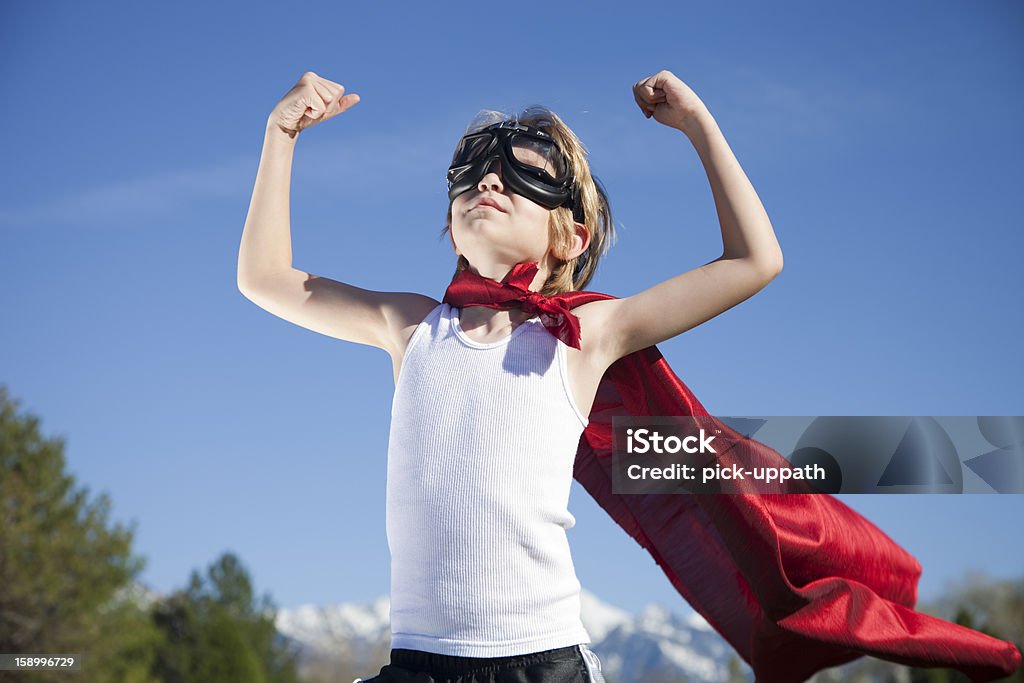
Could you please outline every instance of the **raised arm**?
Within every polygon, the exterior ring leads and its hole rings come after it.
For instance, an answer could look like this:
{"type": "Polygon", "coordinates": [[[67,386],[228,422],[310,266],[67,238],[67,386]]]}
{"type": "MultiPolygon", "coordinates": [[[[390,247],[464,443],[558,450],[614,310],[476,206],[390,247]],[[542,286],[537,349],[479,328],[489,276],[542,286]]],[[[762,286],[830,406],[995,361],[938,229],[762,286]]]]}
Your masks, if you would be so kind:
{"type": "Polygon", "coordinates": [[[709,178],[722,233],[723,254],[715,260],[651,287],[631,297],[590,303],[579,308],[594,319],[589,328],[600,330],[600,343],[612,360],[671,338],[705,322],[749,298],[762,289],[783,269],[782,252],[763,206],[711,114],[692,90],[670,72],[662,71],[634,85],[634,96],[644,115],[684,133],[694,145],[709,178]]]}
{"type": "Polygon", "coordinates": [[[338,115],[359,101],[358,94],[343,95],[344,87],[308,71],[274,109],[267,121],[263,149],[238,255],[237,286],[246,298],[271,313],[300,326],[332,337],[385,349],[394,356],[400,356],[414,326],[438,303],[429,297],[403,292],[380,292],[363,289],[294,268],[292,262],[289,195],[295,145],[301,131],[310,126],[338,115]]]}

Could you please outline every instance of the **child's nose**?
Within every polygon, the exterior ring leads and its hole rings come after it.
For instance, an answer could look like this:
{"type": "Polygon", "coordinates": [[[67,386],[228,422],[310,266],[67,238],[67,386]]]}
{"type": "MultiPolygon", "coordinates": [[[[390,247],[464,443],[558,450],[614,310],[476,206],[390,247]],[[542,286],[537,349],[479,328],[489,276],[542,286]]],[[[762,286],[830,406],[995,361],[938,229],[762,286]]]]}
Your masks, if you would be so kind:
{"type": "Polygon", "coordinates": [[[478,185],[478,190],[482,192],[489,189],[496,192],[502,192],[503,188],[501,176],[501,163],[500,159],[494,159],[489,163],[484,175],[481,179],[478,185]]]}

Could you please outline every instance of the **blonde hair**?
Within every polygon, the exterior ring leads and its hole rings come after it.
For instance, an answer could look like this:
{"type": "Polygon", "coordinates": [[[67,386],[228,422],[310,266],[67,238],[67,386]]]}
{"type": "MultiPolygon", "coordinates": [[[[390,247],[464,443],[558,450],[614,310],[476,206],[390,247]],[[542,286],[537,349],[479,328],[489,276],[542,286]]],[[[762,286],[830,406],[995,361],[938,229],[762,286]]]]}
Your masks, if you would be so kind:
{"type": "MultiPolygon", "coordinates": [[[[540,105],[532,105],[513,117],[494,110],[482,110],[468,126],[464,135],[481,130],[494,123],[513,120],[530,127],[541,127],[553,137],[559,149],[565,157],[578,188],[584,215],[584,223],[590,234],[590,242],[586,250],[577,257],[570,259],[561,258],[571,247],[576,231],[571,207],[561,206],[551,210],[549,222],[549,238],[552,252],[560,261],[548,277],[540,291],[546,296],[569,291],[584,289],[594,276],[600,259],[615,240],[615,231],[607,195],[599,180],[591,174],[586,148],[576,135],[552,110],[540,105]]],[[[446,222],[440,234],[451,233],[452,203],[449,201],[446,222]]],[[[456,273],[468,269],[469,261],[460,254],[456,267],[456,273]]]]}

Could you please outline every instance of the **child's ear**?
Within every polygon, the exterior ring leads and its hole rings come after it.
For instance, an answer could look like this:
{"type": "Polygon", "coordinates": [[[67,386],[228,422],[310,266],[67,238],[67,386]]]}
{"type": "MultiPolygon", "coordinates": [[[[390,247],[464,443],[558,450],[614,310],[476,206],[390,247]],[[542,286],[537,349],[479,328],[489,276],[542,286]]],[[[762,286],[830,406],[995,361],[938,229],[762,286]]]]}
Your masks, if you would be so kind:
{"type": "Polygon", "coordinates": [[[568,259],[575,258],[588,250],[591,236],[589,229],[582,223],[574,222],[576,233],[572,239],[572,244],[568,255],[568,259]]]}

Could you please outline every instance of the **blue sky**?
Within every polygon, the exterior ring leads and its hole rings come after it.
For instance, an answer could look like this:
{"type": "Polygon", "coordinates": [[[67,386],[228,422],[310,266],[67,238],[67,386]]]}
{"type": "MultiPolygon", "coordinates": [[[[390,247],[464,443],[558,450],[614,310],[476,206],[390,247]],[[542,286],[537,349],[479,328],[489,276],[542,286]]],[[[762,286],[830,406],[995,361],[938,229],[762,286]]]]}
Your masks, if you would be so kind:
{"type": "MultiPolygon", "coordinates": [[[[248,3],[156,7],[137,3],[5,5],[0,10],[0,68],[4,117],[0,194],[0,379],[49,434],[66,436],[69,467],[91,491],[111,494],[114,520],[137,523],[136,551],[149,557],[144,581],[170,591],[225,550],[236,551],[280,607],[370,599],[389,590],[383,497],[392,379],[386,352],[322,336],[276,318],[244,299],[235,286],[237,252],[269,111],[305,70],[313,70],[362,96],[354,110],[302,133],[295,155],[291,214],[294,267],[370,289],[415,291],[441,298],[455,261],[440,233],[446,209],[444,174],[456,138],[478,109],[547,104],[560,114],[590,148],[592,167],[609,191],[620,235],[590,288],[625,297],[719,256],[722,241],[707,176],[686,136],[644,118],[631,98],[631,83],[665,68],[676,73],[706,102],[766,207],[785,254],[785,270],[763,292],[715,319],[659,346],[671,365],[711,412],[721,415],[1023,415],[1020,303],[1024,225],[1019,206],[1024,8],[1014,1],[980,3],[684,3],[547,6],[533,13],[480,5],[305,4],[298,10],[248,3]]],[[[934,596],[971,568],[1008,578],[1024,571],[1024,545],[1017,543],[1024,495],[842,496],[922,561],[921,596],[934,596]]],[[[570,508],[578,522],[569,534],[579,579],[599,597],[630,610],[654,601],[685,612],[685,606],[651,559],[574,483],[570,508]]]]}

